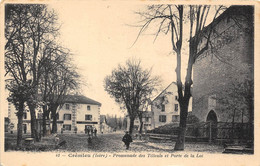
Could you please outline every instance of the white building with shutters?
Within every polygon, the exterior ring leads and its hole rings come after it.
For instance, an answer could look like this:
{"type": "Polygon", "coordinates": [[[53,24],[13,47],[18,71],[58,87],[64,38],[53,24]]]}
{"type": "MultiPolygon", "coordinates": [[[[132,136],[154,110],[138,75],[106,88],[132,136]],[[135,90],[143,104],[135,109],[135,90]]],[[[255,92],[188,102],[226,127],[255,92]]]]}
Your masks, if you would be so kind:
{"type": "Polygon", "coordinates": [[[96,128],[99,133],[100,127],[100,111],[101,103],[91,99],[84,96],[72,95],[68,95],[67,97],[66,95],[65,103],[62,107],[58,108],[58,112],[57,127],[58,133],[63,131],[65,133],[72,133],[76,131],[78,132],[76,133],[85,133],[86,129],[89,128],[96,128]]]}
{"type": "MultiPolygon", "coordinates": [[[[152,102],[151,110],[152,112],[153,118],[153,122],[152,127],[155,128],[171,123],[175,123],[178,124],[180,120],[180,107],[178,101],[178,95],[177,84],[174,82],[172,82],[168,87],[163,90],[152,102]]],[[[188,110],[190,113],[192,110],[192,98],[190,98],[190,100],[188,110]]]]}
{"type": "MultiPolygon", "coordinates": [[[[65,101],[62,106],[58,108],[57,113],[57,132],[59,133],[63,132],[64,133],[73,133],[77,130],[77,133],[85,133],[86,128],[96,128],[99,133],[100,127],[100,111],[101,103],[87,97],[80,95],[68,95],[65,97],[65,101]]],[[[8,117],[10,121],[9,124],[9,128],[8,132],[16,132],[17,130],[18,118],[17,120],[16,112],[17,112],[12,103],[8,103],[8,117]],[[10,125],[13,126],[14,127],[10,127],[10,125]]],[[[23,123],[23,133],[30,133],[31,126],[30,125],[30,112],[25,110],[24,114],[23,123]]],[[[36,113],[37,117],[37,122],[39,131],[42,131],[42,110],[37,108],[36,113]]],[[[50,129],[52,122],[50,122],[50,127],[47,126],[47,130],[51,130],[50,129]]]]}

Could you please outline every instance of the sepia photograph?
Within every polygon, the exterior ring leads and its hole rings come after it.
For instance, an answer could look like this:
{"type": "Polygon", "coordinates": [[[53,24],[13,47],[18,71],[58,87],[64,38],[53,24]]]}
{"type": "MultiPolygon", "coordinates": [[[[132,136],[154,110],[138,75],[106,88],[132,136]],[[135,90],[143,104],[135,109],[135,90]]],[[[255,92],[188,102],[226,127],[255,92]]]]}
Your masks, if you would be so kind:
{"type": "Polygon", "coordinates": [[[3,28],[1,34],[1,124],[1,166],[18,165],[35,165],[35,161],[42,165],[83,165],[87,163],[91,165],[179,165],[259,165],[256,159],[259,129],[259,122],[255,111],[257,100],[256,92],[257,62],[255,58],[257,51],[258,6],[253,0],[242,3],[199,3],[171,1],[67,1],[1,1],[1,24],[3,28]],[[231,162],[226,164],[223,159],[231,162]],[[17,160],[11,160],[15,156],[17,160]]]}

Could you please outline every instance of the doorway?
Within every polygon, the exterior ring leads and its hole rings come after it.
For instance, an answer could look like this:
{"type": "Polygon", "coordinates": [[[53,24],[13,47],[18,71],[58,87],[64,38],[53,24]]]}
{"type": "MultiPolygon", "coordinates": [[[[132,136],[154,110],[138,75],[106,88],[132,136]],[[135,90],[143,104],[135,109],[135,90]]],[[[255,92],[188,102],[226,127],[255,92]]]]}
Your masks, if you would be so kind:
{"type": "Polygon", "coordinates": [[[206,122],[210,122],[209,125],[210,123],[210,128],[212,128],[208,131],[212,133],[211,134],[213,140],[217,138],[218,133],[217,128],[217,116],[214,110],[212,110],[208,113],[207,117],[206,122]]]}
{"type": "Polygon", "coordinates": [[[23,124],[23,129],[25,135],[27,132],[27,125],[25,124],[23,124]]]}

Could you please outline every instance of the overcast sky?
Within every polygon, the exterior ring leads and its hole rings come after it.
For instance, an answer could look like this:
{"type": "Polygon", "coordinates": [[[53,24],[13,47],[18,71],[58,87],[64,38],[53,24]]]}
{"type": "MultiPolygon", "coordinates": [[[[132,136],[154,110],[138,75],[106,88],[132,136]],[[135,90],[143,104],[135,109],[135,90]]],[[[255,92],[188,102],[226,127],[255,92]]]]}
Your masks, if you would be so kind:
{"type": "Polygon", "coordinates": [[[103,82],[105,77],[110,74],[113,69],[117,67],[118,64],[124,64],[126,60],[133,57],[141,60],[143,68],[148,68],[153,67],[153,75],[160,75],[162,78],[162,83],[161,88],[165,88],[173,81],[175,81],[175,56],[172,54],[169,36],[159,37],[157,41],[153,43],[154,36],[150,35],[141,36],[135,45],[131,47],[138,34],[139,28],[128,25],[137,25],[138,21],[140,21],[140,17],[133,12],[141,10],[145,7],[137,4],[125,3],[115,3],[99,2],[97,3],[93,2],[65,3],[55,3],[50,6],[58,13],[60,22],[62,23],[60,37],[63,44],[71,50],[76,64],[79,69],[79,72],[88,85],[82,89],[82,94],[87,96],[102,103],[101,114],[114,114],[123,115],[118,106],[110,96],[104,90],[103,82]]]}
{"type": "MultiPolygon", "coordinates": [[[[128,59],[133,58],[140,59],[143,68],[153,68],[152,74],[155,76],[161,76],[162,83],[158,92],[153,95],[157,95],[173,81],[176,81],[175,71],[176,65],[176,57],[171,49],[170,36],[160,35],[154,43],[154,36],[150,34],[146,34],[141,36],[136,43],[132,46],[139,32],[140,28],[129,25],[139,25],[140,17],[135,12],[144,10],[146,2],[136,1],[76,1],[51,1],[48,6],[57,12],[61,25],[59,40],[64,46],[70,49],[73,55],[74,62],[78,68],[83,80],[87,85],[82,88],[81,93],[90,98],[102,103],[101,114],[115,114],[123,116],[126,111],[119,110],[119,105],[115,103],[113,98],[110,97],[104,89],[104,78],[111,74],[112,70],[120,64],[124,64],[128,59]]],[[[188,43],[184,41],[182,53],[182,79],[184,79],[187,65],[187,59],[188,43]]],[[[188,33],[188,29],[184,29],[184,38],[188,33]]],[[[184,26],[184,28],[189,26],[184,26]]]]}

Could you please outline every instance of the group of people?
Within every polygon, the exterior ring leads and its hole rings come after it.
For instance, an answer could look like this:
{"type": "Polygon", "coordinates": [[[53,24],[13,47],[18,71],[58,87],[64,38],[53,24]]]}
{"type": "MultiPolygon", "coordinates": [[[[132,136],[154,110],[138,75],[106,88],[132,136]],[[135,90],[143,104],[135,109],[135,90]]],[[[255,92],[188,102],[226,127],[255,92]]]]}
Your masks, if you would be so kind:
{"type": "Polygon", "coordinates": [[[92,127],[89,127],[85,128],[85,133],[89,135],[87,136],[93,136],[91,137],[95,136],[96,138],[97,134],[97,129],[92,127]]]}

